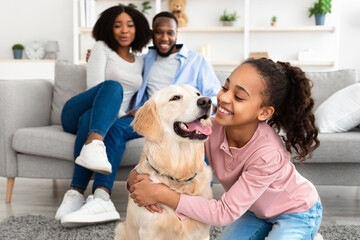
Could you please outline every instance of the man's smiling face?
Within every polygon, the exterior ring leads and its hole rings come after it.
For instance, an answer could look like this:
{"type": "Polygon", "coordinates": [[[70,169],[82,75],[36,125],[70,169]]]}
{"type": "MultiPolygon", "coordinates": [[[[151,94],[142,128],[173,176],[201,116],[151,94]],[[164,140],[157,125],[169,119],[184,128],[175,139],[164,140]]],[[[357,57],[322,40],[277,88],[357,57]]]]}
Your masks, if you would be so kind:
{"type": "Polygon", "coordinates": [[[177,51],[175,47],[176,43],[177,33],[177,26],[175,20],[171,18],[165,17],[160,17],[155,20],[155,21],[153,25],[153,42],[156,49],[159,55],[163,57],[166,57],[173,53],[177,51]]]}

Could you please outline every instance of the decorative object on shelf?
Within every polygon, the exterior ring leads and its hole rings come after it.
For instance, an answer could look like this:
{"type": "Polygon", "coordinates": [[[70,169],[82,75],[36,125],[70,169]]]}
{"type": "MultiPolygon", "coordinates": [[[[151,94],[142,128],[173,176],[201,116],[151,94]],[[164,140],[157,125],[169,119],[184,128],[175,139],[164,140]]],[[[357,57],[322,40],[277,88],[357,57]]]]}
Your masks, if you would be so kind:
{"type": "Polygon", "coordinates": [[[209,61],[211,60],[211,52],[210,45],[209,43],[207,44],[206,45],[201,47],[200,52],[205,58],[206,59],[209,61]]]}
{"type": "Polygon", "coordinates": [[[178,26],[179,28],[186,27],[186,26],[188,22],[188,18],[186,14],[185,15],[184,10],[186,6],[186,0],[169,0],[169,6],[170,12],[174,14],[178,21],[178,26]]]}
{"type": "Polygon", "coordinates": [[[220,17],[220,21],[224,22],[223,23],[223,26],[233,26],[235,21],[240,17],[238,16],[237,15],[236,11],[232,13],[227,13],[226,9],[225,9],[222,16],[220,17]]]}
{"type": "Polygon", "coordinates": [[[57,59],[57,53],[59,50],[59,48],[58,41],[48,41],[46,45],[46,59],[57,59]]]}
{"type": "MultiPolygon", "coordinates": [[[[150,4],[150,1],[145,1],[141,4],[142,6],[142,10],[140,11],[144,14],[145,14],[149,13],[147,11],[152,8],[150,4]]],[[[139,10],[137,5],[133,3],[130,3],[126,6],[134,8],[138,10],[139,10]]],[[[124,4],[120,3],[119,6],[125,6],[124,4]]]]}
{"type": "Polygon", "coordinates": [[[86,27],[90,28],[93,27],[97,19],[96,9],[95,4],[95,0],[78,0],[79,4],[80,11],[79,14],[80,26],[82,27],[86,27]]]}
{"type": "Polygon", "coordinates": [[[249,57],[252,58],[256,59],[263,58],[263,57],[266,58],[270,58],[270,56],[269,52],[250,52],[249,57]]]}
{"type": "Polygon", "coordinates": [[[271,26],[276,26],[277,18],[276,16],[272,16],[271,21],[271,26]]]}
{"type": "Polygon", "coordinates": [[[35,60],[44,58],[46,52],[45,51],[45,46],[43,43],[36,41],[32,41],[34,42],[31,42],[25,46],[25,53],[28,58],[31,59],[35,60]]]}
{"type": "Polygon", "coordinates": [[[23,49],[24,51],[24,46],[21,44],[16,44],[12,46],[13,53],[14,59],[22,59],[23,49]]]}
{"type": "Polygon", "coordinates": [[[316,25],[324,25],[326,12],[327,13],[331,13],[331,0],[318,0],[318,2],[315,2],[313,6],[314,7],[309,8],[309,18],[314,15],[315,15],[315,19],[316,25]]]}

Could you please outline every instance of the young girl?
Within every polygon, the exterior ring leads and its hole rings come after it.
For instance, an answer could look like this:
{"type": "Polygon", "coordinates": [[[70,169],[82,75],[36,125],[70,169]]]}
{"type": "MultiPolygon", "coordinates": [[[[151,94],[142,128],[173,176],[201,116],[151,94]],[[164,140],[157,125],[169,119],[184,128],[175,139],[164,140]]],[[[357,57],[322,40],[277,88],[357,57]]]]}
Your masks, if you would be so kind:
{"type": "MultiPolygon", "coordinates": [[[[117,118],[125,116],[129,108],[131,100],[142,84],[142,77],[143,61],[142,57],[132,54],[142,50],[150,42],[151,34],[149,25],[144,15],[133,8],[124,6],[113,6],[102,12],[93,29],[92,35],[96,41],[92,49],[92,54],[87,66],[87,91],[75,96],[65,103],[61,116],[62,126],[65,131],[76,135],[74,154],[75,163],[73,177],[70,188],[66,193],[62,202],[55,216],[65,226],[78,226],[91,223],[118,220],[120,216],[110,199],[110,195],[118,167],[121,159],[110,157],[114,154],[106,152],[104,141],[112,137],[107,134],[109,129],[113,125],[117,118]],[[94,196],[87,199],[85,206],[83,194],[94,172],[95,172],[93,188],[94,196]]],[[[135,137],[139,134],[131,133],[135,137]]]]}
{"type": "Polygon", "coordinates": [[[291,161],[290,153],[294,153],[297,160],[303,161],[319,144],[318,131],[314,124],[313,106],[314,102],[311,96],[311,83],[300,68],[290,66],[290,64],[264,59],[249,59],[235,69],[226,81],[222,89],[217,95],[218,107],[213,123],[212,133],[205,145],[205,152],[214,173],[226,191],[220,200],[208,200],[202,197],[180,194],[161,184],[153,184],[147,175],[139,175],[133,170],[129,177],[131,196],[139,206],[146,206],[148,210],[162,212],[153,204],[162,203],[174,209],[180,220],[188,217],[212,225],[229,225],[221,236],[221,239],[303,239],[313,239],[320,225],[322,216],[322,208],[319,196],[314,186],[297,172],[291,161]],[[279,136],[280,129],[284,136],[279,136]]]}

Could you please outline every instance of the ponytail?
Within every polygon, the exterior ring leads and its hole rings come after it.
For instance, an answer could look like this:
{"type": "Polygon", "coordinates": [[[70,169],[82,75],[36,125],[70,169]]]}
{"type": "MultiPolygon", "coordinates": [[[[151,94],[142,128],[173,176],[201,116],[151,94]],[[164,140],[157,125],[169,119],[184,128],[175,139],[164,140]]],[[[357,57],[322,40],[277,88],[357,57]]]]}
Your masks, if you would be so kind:
{"type": "Polygon", "coordinates": [[[260,59],[250,59],[244,62],[254,66],[265,81],[265,88],[263,106],[272,106],[276,109],[273,115],[268,121],[268,124],[274,128],[279,133],[281,129],[285,134],[282,138],[286,148],[291,154],[294,150],[296,156],[293,158],[301,162],[305,160],[307,156],[311,157],[313,151],[318,147],[320,143],[318,139],[318,130],[315,124],[315,118],[313,113],[314,101],[311,95],[311,90],[312,84],[305,74],[300,68],[291,66],[289,63],[281,62],[274,63],[271,59],[262,58],[260,59]]]}

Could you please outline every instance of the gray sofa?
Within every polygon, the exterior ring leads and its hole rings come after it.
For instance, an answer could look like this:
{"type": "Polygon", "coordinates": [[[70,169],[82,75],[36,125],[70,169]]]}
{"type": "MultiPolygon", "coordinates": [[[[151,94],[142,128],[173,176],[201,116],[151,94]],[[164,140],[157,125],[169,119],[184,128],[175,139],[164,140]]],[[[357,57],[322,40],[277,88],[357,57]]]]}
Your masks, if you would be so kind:
{"type": "MultiPolygon", "coordinates": [[[[75,135],[65,133],[60,125],[60,112],[67,99],[85,89],[86,72],[84,67],[64,62],[58,61],[55,67],[55,80],[54,85],[45,80],[0,80],[0,176],[8,179],[6,198],[6,202],[10,202],[15,177],[30,178],[61,179],[68,179],[72,177],[73,169],[73,150],[75,135]]],[[[347,132],[330,134],[320,134],[321,145],[315,152],[312,159],[307,160],[303,165],[296,165],[300,172],[316,184],[347,185],[360,185],[360,152],[359,148],[360,140],[360,132],[358,128],[347,132]]],[[[340,70],[335,72],[321,73],[306,73],[314,82],[313,94],[316,100],[316,107],[336,91],[357,82],[355,70],[340,70]]],[[[129,172],[138,161],[142,150],[143,138],[128,141],[116,180],[126,180],[129,172]]],[[[229,72],[216,72],[220,81],[224,82],[229,72]]]]}

